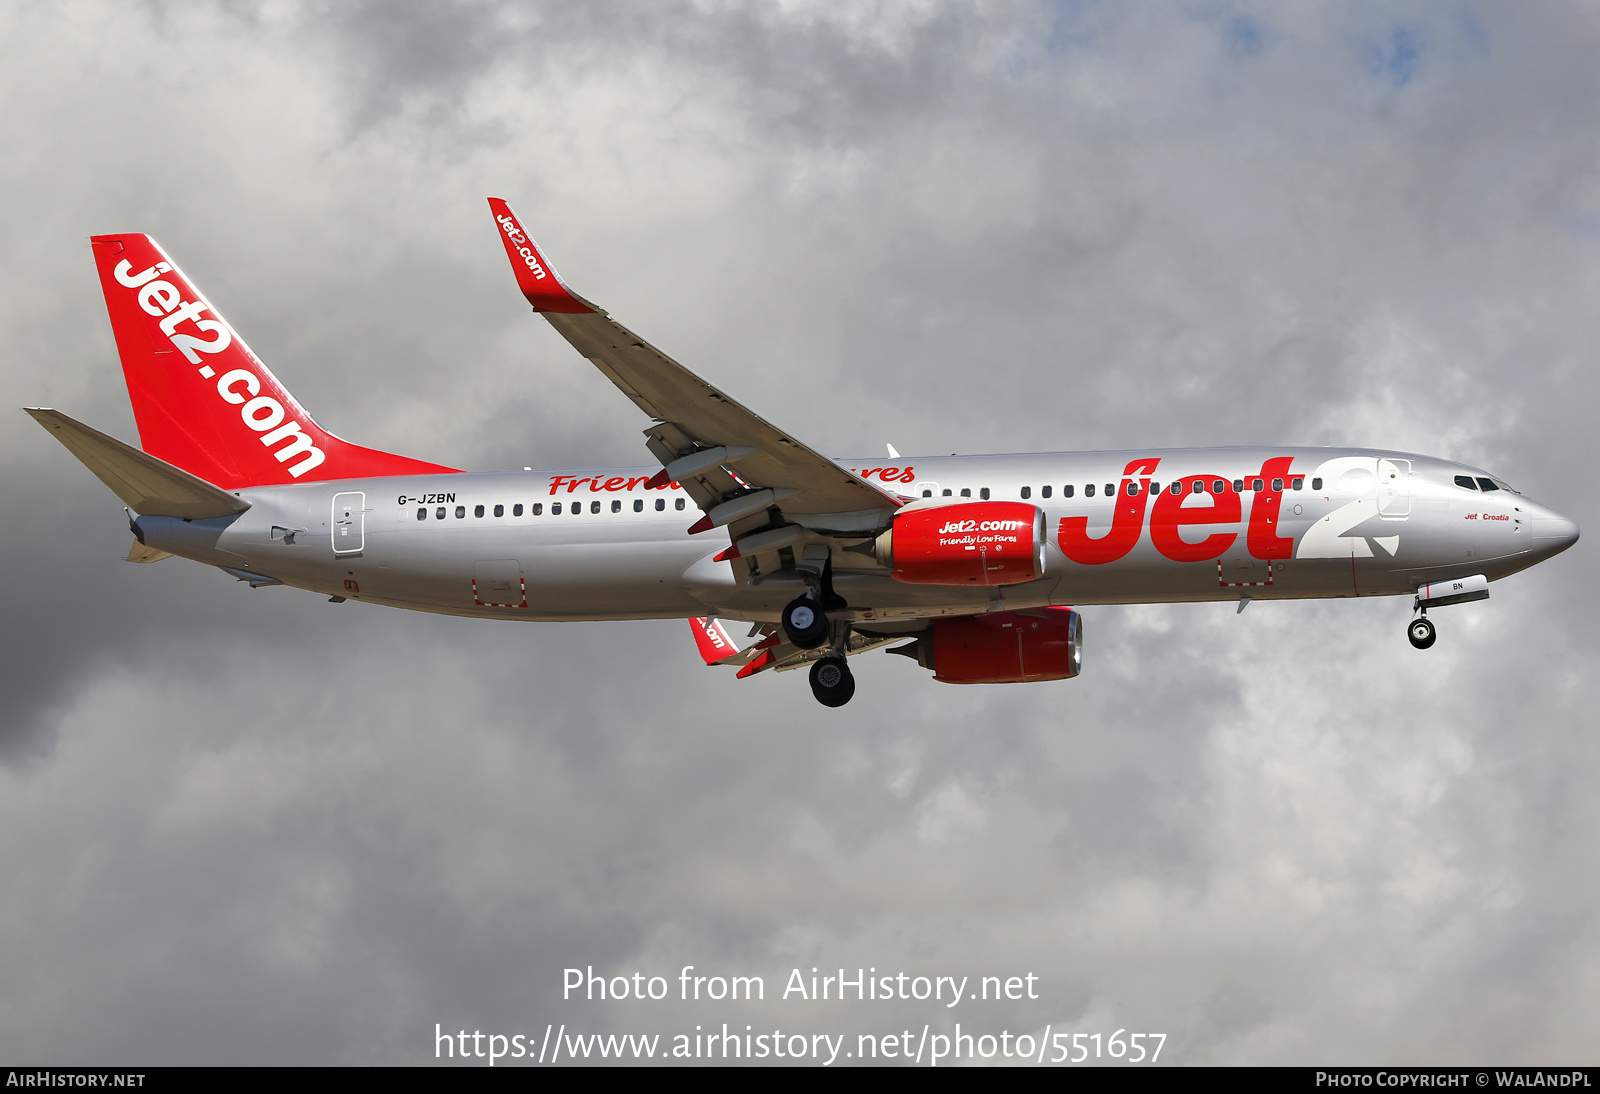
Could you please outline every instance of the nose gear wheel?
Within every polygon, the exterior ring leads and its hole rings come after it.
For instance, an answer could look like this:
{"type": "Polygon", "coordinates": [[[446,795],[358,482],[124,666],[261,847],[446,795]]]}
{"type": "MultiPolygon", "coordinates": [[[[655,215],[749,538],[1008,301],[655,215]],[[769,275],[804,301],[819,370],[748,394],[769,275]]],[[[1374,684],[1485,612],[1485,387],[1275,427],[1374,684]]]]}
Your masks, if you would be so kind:
{"type": "Polygon", "coordinates": [[[1428,649],[1436,642],[1436,629],[1433,623],[1423,615],[1411,621],[1408,627],[1408,639],[1413,646],[1418,649],[1428,649]]]}

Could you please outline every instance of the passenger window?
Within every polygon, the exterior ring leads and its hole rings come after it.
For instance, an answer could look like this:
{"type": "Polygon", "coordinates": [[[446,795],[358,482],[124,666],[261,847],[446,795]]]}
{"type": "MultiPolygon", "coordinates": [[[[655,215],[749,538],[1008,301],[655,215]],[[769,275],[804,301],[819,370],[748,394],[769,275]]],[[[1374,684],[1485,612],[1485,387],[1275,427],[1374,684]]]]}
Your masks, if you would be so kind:
{"type": "Polygon", "coordinates": [[[1455,475],[1453,481],[1456,486],[1472,490],[1477,490],[1475,482],[1471,476],[1463,475],[1455,475]]]}
{"type": "Polygon", "coordinates": [[[1022,486],[1020,493],[1020,497],[1024,500],[1028,500],[1031,496],[1031,487],[1027,486],[1022,486]]]}
{"type": "Polygon", "coordinates": [[[1149,486],[1149,493],[1153,495],[1159,494],[1161,491],[1161,487],[1160,483],[1156,481],[1152,481],[1149,486]]]}
{"type": "Polygon", "coordinates": [[[1063,487],[1062,497],[1066,498],[1070,498],[1074,496],[1075,488],[1073,484],[1068,484],[1063,487]]]}
{"type": "Polygon", "coordinates": [[[1293,490],[1298,491],[1303,489],[1304,481],[1303,477],[1296,477],[1291,480],[1291,486],[1293,490]]]}
{"type": "Polygon", "coordinates": [[[1104,492],[1107,497],[1114,495],[1115,491],[1115,487],[1114,484],[1106,483],[1104,492]]]}
{"type": "Polygon", "coordinates": [[[1280,478],[1274,478],[1272,481],[1272,488],[1274,492],[1281,492],[1283,488],[1283,480],[1280,478]]]}
{"type": "Polygon", "coordinates": [[[633,503],[633,511],[637,513],[643,511],[644,504],[642,499],[635,499],[633,503]]]}
{"type": "Polygon", "coordinates": [[[1096,485],[1091,483],[1092,484],[1086,484],[1085,491],[1085,497],[1094,497],[1096,493],[1096,485]]]}
{"type": "Polygon", "coordinates": [[[543,507],[543,503],[535,503],[531,505],[530,511],[533,516],[538,516],[542,515],[543,507]]]}
{"type": "Polygon", "coordinates": [[[1204,491],[1204,485],[1202,480],[1197,479],[1192,481],[1191,486],[1191,492],[1196,494],[1204,491]]]}
{"type": "Polygon", "coordinates": [[[1127,485],[1127,494],[1130,496],[1137,496],[1139,488],[1137,482],[1130,480],[1127,485]]]}
{"type": "Polygon", "coordinates": [[[1258,492],[1264,489],[1263,479],[1257,478],[1252,480],[1252,490],[1258,492]]]}
{"type": "Polygon", "coordinates": [[[482,504],[474,506],[474,516],[480,518],[484,516],[485,512],[485,508],[482,504]]]}
{"type": "MultiPolygon", "coordinates": [[[[466,514],[465,506],[457,506],[455,512],[455,516],[458,520],[464,518],[466,514]]],[[[480,506],[479,511],[479,515],[481,515],[482,510],[480,506]]]]}
{"type": "Polygon", "coordinates": [[[1050,485],[1046,485],[1041,488],[1041,497],[1048,500],[1052,495],[1052,488],[1050,485]]]}
{"type": "Polygon", "coordinates": [[[666,499],[658,497],[655,502],[655,507],[656,511],[663,511],[665,508],[666,499]]]}
{"type": "Polygon", "coordinates": [[[674,504],[675,510],[680,511],[684,510],[685,506],[685,499],[681,498],[675,499],[674,504]]]}
{"type": "Polygon", "coordinates": [[[441,506],[436,509],[436,519],[442,520],[446,518],[447,511],[445,507],[441,506]]]}
{"type": "Polygon", "coordinates": [[[931,498],[933,495],[931,489],[926,489],[922,491],[922,497],[927,498],[931,498]]]}
{"type": "Polygon", "coordinates": [[[427,517],[427,508],[417,508],[416,519],[423,522],[427,517]]]}
{"type": "Polygon", "coordinates": [[[562,503],[556,502],[557,503],[552,503],[551,508],[552,515],[561,515],[563,511],[562,503]]]}
{"type": "Polygon", "coordinates": [[[1487,492],[1493,491],[1499,489],[1498,485],[1492,480],[1488,478],[1480,477],[1477,480],[1479,486],[1482,491],[1487,492]]]}
{"type": "Polygon", "coordinates": [[[1237,479],[1232,481],[1232,488],[1235,493],[1242,493],[1244,490],[1244,483],[1242,479],[1237,479]]]}
{"type": "Polygon", "coordinates": [[[947,497],[952,497],[952,490],[948,488],[942,490],[942,496],[947,497]]]}
{"type": "Polygon", "coordinates": [[[980,489],[980,498],[983,500],[989,500],[991,495],[990,488],[985,487],[980,489]]]}
{"type": "Polygon", "coordinates": [[[513,516],[522,516],[524,512],[524,507],[522,503],[518,503],[513,506],[513,516]]]}
{"type": "Polygon", "coordinates": [[[504,516],[504,507],[501,503],[494,506],[493,515],[496,517],[500,517],[504,516]]]}
{"type": "Polygon", "coordinates": [[[1225,491],[1227,484],[1224,480],[1214,480],[1212,484],[1212,492],[1219,495],[1225,491]]]}
{"type": "Polygon", "coordinates": [[[1169,485],[1169,492],[1174,495],[1181,494],[1183,489],[1181,482],[1175,481],[1169,485]]]}
{"type": "Polygon", "coordinates": [[[613,513],[617,513],[621,512],[622,506],[620,500],[616,500],[614,499],[611,504],[611,510],[613,513]]]}
{"type": "Polygon", "coordinates": [[[971,498],[971,488],[962,488],[960,492],[960,496],[964,498],[971,498]]]}
{"type": "Polygon", "coordinates": [[[1320,491],[1323,487],[1323,480],[1319,477],[1312,479],[1312,489],[1315,491],[1320,491]]]}

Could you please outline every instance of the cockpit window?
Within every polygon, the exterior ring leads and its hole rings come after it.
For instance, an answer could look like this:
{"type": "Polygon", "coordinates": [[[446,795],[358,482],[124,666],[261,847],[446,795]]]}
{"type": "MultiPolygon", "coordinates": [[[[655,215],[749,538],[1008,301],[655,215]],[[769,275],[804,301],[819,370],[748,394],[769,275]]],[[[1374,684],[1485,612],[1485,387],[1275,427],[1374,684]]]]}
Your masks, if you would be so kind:
{"type": "Polygon", "coordinates": [[[1485,492],[1495,491],[1499,488],[1492,479],[1485,477],[1478,477],[1477,482],[1481,490],[1485,492]]]}
{"type": "Polygon", "coordinates": [[[1521,494],[1518,490],[1502,480],[1494,479],[1490,480],[1500,489],[1516,494],[1521,494]]]}
{"type": "Polygon", "coordinates": [[[1477,490],[1473,477],[1465,475],[1456,475],[1454,478],[1454,484],[1459,487],[1465,488],[1471,490],[1477,490]]]}

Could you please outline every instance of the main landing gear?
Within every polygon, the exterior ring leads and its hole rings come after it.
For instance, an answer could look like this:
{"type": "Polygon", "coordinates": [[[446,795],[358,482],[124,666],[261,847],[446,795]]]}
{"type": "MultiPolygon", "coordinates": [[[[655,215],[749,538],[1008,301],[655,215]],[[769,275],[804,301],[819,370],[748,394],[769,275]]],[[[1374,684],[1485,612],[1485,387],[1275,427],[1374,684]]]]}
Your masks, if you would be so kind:
{"type": "Polygon", "coordinates": [[[829,623],[820,600],[806,594],[792,601],[782,611],[781,625],[789,642],[800,649],[813,649],[823,644],[829,634],[829,623]]]}
{"type": "MultiPolygon", "coordinates": [[[[812,566],[806,568],[808,591],[785,606],[781,615],[781,627],[789,643],[802,650],[813,650],[823,646],[832,638],[833,650],[812,664],[810,671],[810,684],[816,699],[825,706],[838,708],[849,702],[855,692],[855,681],[846,660],[850,629],[848,623],[831,624],[826,613],[846,609],[847,603],[833,591],[831,577],[831,558],[824,557],[819,567],[811,558],[812,566]]],[[[827,553],[824,547],[818,554],[827,553]]]]}
{"type": "MultiPolygon", "coordinates": [[[[853,696],[855,689],[854,678],[843,653],[848,634],[848,624],[844,624],[833,652],[814,662],[810,670],[810,684],[816,699],[826,707],[844,706],[853,696]]],[[[832,630],[821,601],[808,595],[796,599],[788,604],[782,613],[781,624],[788,641],[800,649],[816,649],[826,643],[832,630]]]]}
{"type": "Polygon", "coordinates": [[[1422,613],[1412,620],[1408,626],[1407,632],[1410,643],[1417,649],[1428,649],[1436,642],[1436,629],[1433,623],[1426,617],[1425,609],[1419,606],[1418,610],[1422,613]]]}
{"type": "Polygon", "coordinates": [[[827,656],[813,663],[810,672],[810,683],[815,697],[822,705],[830,707],[841,707],[850,701],[855,691],[855,681],[845,658],[838,656],[827,656]]]}

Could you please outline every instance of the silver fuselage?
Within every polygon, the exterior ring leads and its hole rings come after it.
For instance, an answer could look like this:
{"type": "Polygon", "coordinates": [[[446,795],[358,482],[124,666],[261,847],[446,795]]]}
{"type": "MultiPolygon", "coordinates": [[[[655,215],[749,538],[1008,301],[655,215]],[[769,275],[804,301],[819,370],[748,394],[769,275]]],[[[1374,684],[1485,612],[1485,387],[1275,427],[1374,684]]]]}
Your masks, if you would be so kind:
{"type": "MultiPolygon", "coordinates": [[[[841,461],[842,466],[920,505],[1023,498],[1045,510],[1048,545],[1041,579],[997,589],[904,584],[846,540],[833,541],[833,585],[849,604],[841,619],[893,620],[1049,605],[1408,595],[1421,583],[1480,573],[1495,581],[1569,547],[1579,532],[1571,520],[1517,492],[1462,488],[1455,476],[1487,477],[1483,470],[1428,457],[1375,450],[1244,447],[841,461]],[[1206,558],[1175,560],[1169,529],[1164,553],[1152,532],[1152,489],[1189,494],[1195,480],[1237,494],[1238,520],[1190,525],[1179,534],[1186,553],[1206,558]],[[1077,523],[1080,536],[1105,537],[1116,526],[1118,503],[1140,514],[1140,528],[1119,527],[1128,549],[1107,561],[1076,562],[1061,550],[1063,524],[1077,523]],[[1273,488],[1252,489],[1265,467],[1283,478],[1270,535],[1293,546],[1263,551],[1251,514],[1273,488]]],[[[234,518],[205,520],[141,516],[137,524],[148,547],[331,596],[437,613],[537,621],[715,616],[769,622],[805,587],[797,574],[769,564],[759,583],[714,556],[729,545],[726,530],[687,534],[699,513],[680,488],[645,486],[657,468],[439,474],[259,487],[239,492],[252,508],[234,518]]],[[[1223,505],[1225,497],[1183,497],[1183,507],[1223,505]]]]}

